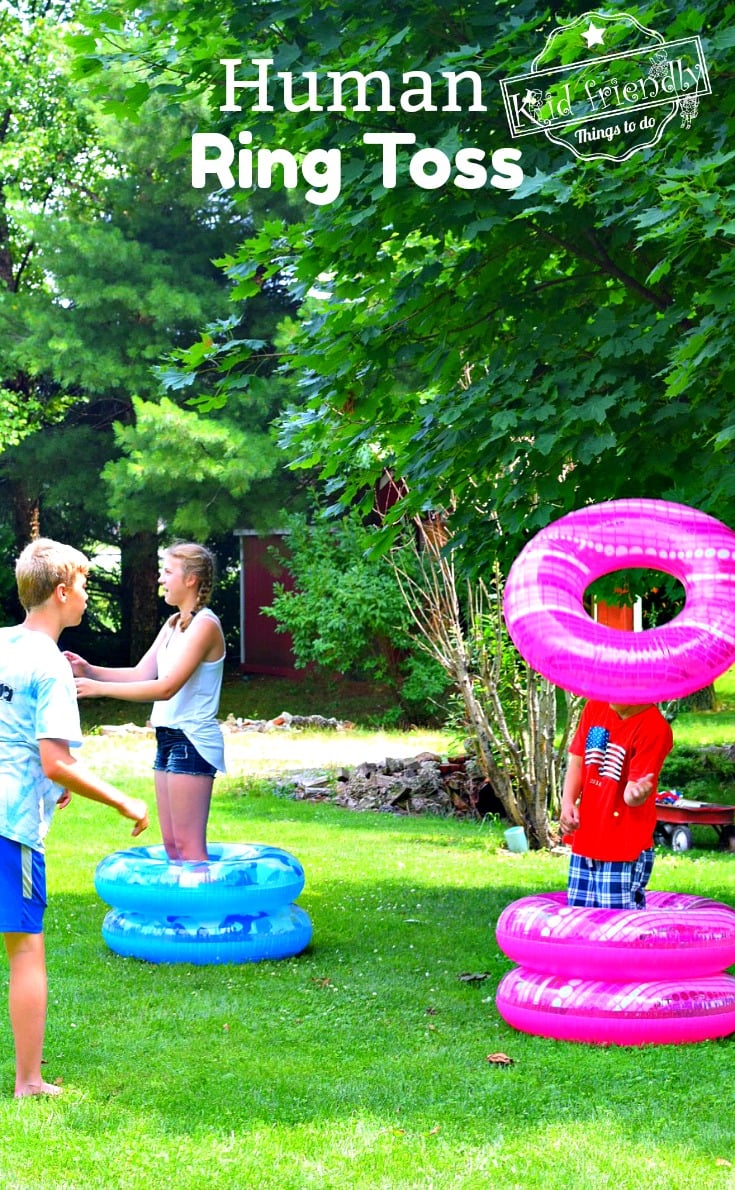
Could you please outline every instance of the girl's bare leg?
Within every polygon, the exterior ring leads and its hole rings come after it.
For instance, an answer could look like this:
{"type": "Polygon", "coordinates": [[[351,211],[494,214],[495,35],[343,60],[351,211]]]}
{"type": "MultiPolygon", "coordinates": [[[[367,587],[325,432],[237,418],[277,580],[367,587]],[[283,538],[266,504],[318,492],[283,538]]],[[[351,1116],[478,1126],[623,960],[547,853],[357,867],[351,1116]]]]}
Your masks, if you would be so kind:
{"type": "Polygon", "coordinates": [[[169,775],[166,771],[154,770],[154,782],[157,804],[157,810],[163,845],[167,856],[171,860],[177,860],[179,857],[177,853],[170,808],[168,783],[169,775]]]}
{"type": "Polygon", "coordinates": [[[185,861],[204,861],[208,859],[206,844],[206,832],[214,778],[209,776],[155,772],[155,778],[159,819],[165,848],[169,858],[185,861]]]}

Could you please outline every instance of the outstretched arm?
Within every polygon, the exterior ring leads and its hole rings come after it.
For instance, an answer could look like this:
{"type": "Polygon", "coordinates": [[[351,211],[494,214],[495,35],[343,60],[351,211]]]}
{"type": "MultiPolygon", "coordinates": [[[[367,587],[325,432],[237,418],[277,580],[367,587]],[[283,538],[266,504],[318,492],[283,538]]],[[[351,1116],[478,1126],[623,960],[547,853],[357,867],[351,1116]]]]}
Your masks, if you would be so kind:
{"type": "Polygon", "coordinates": [[[126,701],[147,702],[168,700],[176,694],[203,661],[220,659],[224,652],[224,643],[219,622],[211,616],[196,621],[187,629],[185,641],[172,669],[162,677],[150,676],[137,680],[114,681],[96,680],[86,677],[76,677],[77,697],[109,697],[126,701]]]}
{"type": "Polygon", "coordinates": [[[148,817],[146,804],[142,799],[132,798],[97,776],[72,754],[65,740],[47,738],[39,740],[40,755],[43,771],[48,778],[68,791],[72,791],[91,800],[110,806],[134,823],[133,836],[141,834],[148,826],[148,817]]]}
{"type": "Polygon", "coordinates": [[[70,663],[74,677],[109,683],[128,683],[154,679],[157,671],[156,656],[161,638],[169,625],[164,625],[153,643],[138,663],[132,667],[108,667],[92,665],[78,654],[67,650],[63,654],[70,663]]]}

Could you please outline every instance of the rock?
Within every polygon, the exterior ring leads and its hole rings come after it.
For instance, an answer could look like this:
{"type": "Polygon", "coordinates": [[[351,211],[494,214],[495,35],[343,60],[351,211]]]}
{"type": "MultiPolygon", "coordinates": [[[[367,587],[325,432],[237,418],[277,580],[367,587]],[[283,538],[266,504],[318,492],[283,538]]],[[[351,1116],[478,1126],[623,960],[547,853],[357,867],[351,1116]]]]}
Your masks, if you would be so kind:
{"type": "Polygon", "coordinates": [[[439,757],[432,753],[422,753],[415,757],[405,759],[387,758],[381,765],[366,761],[352,770],[343,770],[338,773],[336,803],[347,808],[409,814],[428,813],[439,814],[460,813],[474,813],[472,790],[473,779],[466,773],[464,764],[459,761],[452,765],[449,785],[439,757]]]}
{"type": "Polygon", "coordinates": [[[345,731],[354,729],[354,724],[348,721],[340,721],[335,718],[318,715],[301,716],[292,714],[283,710],[280,714],[269,720],[253,720],[229,715],[222,725],[223,729],[228,732],[246,731],[269,732],[275,730],[282,730],[287,731],[308,729],[326,731],[345,731]]]}

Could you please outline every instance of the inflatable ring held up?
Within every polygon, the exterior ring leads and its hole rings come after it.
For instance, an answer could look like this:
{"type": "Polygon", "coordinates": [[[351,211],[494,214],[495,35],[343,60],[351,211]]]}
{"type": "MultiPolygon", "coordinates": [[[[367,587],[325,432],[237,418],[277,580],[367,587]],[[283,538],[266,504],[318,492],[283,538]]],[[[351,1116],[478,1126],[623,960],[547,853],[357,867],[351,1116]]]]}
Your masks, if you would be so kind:
{"type": "Polygon", "coordinates": [[[509,573],[504,596],[504,613],[510,636],[526,661],[549,681],[576,694],[607,701],[614,691],[615,702],[644,703],[684,697],[711,683],[735,662],[735,533],[719,521],[699,511],[680,504],[650,499],[625,499],[592,505],[564,516],[538,533],[519,554],[509,573]],[[584,608],[583,597],[590,584],[603,575],[627,568],[658,569],[680,580],[686,595],[684,609],[668,624],[636,634],[595,623],[584,608]]]}
{"type": "Polygon", "coordinates": [[[208,846],[208,862],[170,862],[162,846],[132,848],[114,853],[100,862],[94,875],[97,894],[112,907],[104,920],[102,930],[104,940],[115,953],[152,962],[237,963],[289,957],[304,950],[312,938],[311,920],[303,909],[292,903],[305,886],[304,870],[296,857],[281,849],[261,844],[214,844],[208,846]]]}

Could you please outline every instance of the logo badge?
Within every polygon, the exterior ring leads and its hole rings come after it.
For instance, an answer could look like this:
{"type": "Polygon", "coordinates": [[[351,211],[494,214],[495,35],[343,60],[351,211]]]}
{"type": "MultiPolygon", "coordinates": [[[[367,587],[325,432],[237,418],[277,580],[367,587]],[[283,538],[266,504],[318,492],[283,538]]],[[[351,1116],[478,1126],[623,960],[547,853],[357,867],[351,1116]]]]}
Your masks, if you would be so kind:
{"type": "Polygon", "coordinates": [[[667,41],[658,33],[645,27],[629,14],[608,15],[589,11],[553,31],[527,73],[500,81],[510,131],[514,138],[542,134],[582,159],[622,161],[659,143],[666,128],[689,129],[696,118],[700,96],[712,93],[700,39],[696,36],[667,41]]]}

